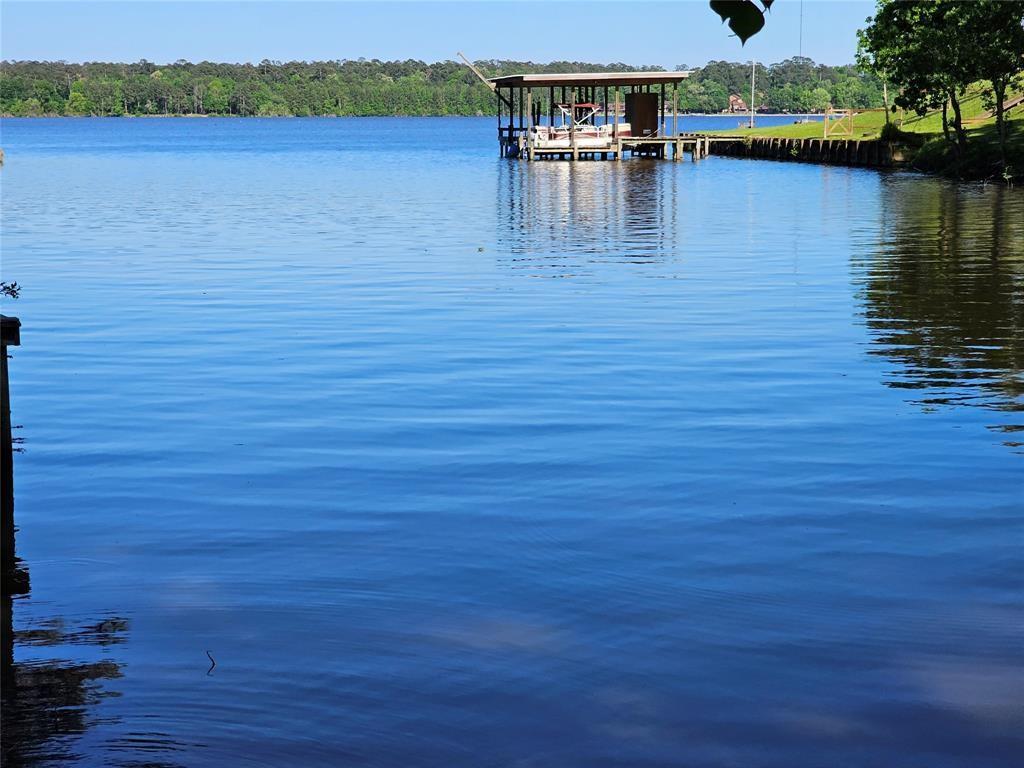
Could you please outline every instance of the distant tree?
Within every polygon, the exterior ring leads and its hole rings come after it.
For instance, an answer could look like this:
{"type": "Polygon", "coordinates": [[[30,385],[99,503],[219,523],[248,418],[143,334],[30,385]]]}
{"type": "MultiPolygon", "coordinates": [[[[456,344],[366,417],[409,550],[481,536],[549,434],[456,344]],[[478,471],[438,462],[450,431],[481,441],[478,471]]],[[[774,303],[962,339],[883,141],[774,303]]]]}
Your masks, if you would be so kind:
{"type": "Polygon", "coordinates": [[[202,108],[205,113],[212,114],[230,114],[231,97],[234,83],[228,80],[214,77],[207,85],[202,100],[202,108]]]}
{"type": "Polygon", "coordinates": [[[79,116],[92,114],[92,106],[84,91],[84,85],[82,81],[78,80],[71,86],[71,90],[66,105],[65,110],[67,114],[79,116]]]}
{"type": "Polygon", "coordinates": [[[119,80],[106,76],[83,80],[84,94],[97,113],[103,115],[118,115],[123,113],[121,90],[121,84],[119,80]]]}
{"type": "Polygon", "coordinates": [[[808,104],[810,111],[819,112],[824,112],[831,104],[831,97],[828,90],[822,87],[819,87],[812,90],[808,95],[808,104]]]}
{"type": "Polygon", "coordinates": [[[952,109],[957,151],[961,156],[966,148],[966,138],[959,95],[975,79],[978,64],[971,58],[974,53],[973,41],[967,39],[968,30],[963,29],[964,14],[960,10],[968,4],[946,0],[878,0],[876,13],[865,29],[858,32],[859,58],[863,64],[899,87],[899,95],[894,99],[897,105],[923,115],[930,110],[943,108],[943,130],[948,139],[947,103],[952,109]]]}

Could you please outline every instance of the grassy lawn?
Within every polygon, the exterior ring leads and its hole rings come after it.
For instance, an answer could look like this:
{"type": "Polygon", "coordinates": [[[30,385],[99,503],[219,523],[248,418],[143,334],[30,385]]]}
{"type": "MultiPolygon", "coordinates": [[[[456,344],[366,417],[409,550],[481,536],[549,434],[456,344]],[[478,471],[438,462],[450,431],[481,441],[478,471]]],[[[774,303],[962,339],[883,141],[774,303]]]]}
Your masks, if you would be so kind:
{"type": "MultiPolygon", "coordinates": [[[[994,118],[984,118],[988,111],[983,102],[981,87],[970,90],[961,103],[963,117],[968,136],[968,151],[963,161],[957,162],[953,150],[943,138],[941,110],[922,116],[910,112],[902,116],[898,113],[890,115],[890,119],[906,136],[908,143],[920,146],[912,165],[923,170],[968,178],[1003,177],[994,118]]],[[[1008,113],[1007,170],[1012,178],[1024,179],[1024,105],[1019,105],[1008,113]]],[[[821,121],[762,128],[739,128],[715,133],[724,136],[800,138],[823,138],[824,130],[821,121]]],[[[853,134],[840,136],[833,134],[833,138],[874,139],[879,137],[885,124],[884,111],[861,112],[853,117],[853,134]]],[[[1019,94],[1007,95],[1007,99],[1019,94]]]]}
{"type": "MultiPolygon", "coordinates": [[[[748,128],[740,128],[717,132],[716,135],[728,135],[759,137],[803,138],[823,138],[823,125],[820,121],[762,128],[756,127],[752,130],[748,128]]],[[[880,132],[885,120],[883,112],[868,112],[855,115],[853,122],[853,134],[851,138],[876,138],[880,132]]]]}
{"type": "MultiPolygon", "coordinates": [[[[737,135],[761,137],[802,138],[823,138],[823,125],[820,121],[810,123],[799,123],[767,128],[756,128],[752,131],[748,128],[740,128],[718,132],[722,135],[737,135]]],[[[941,111],[934,111],[922,117],[912,113],[907,113],[901,117],[899,113],[891,114],[889,119],[898,125],[903,132],[940,135],[942,126],[941,111]]],[[[883,111],[860,112],[854,116],[852,138],[859,139],[878,137],[885,123],[885,116],[883,111]]],[[[964,121],[970,127],[970,123],[986,113],[982,98],[982,92],[980,88],[968,93],[961,103],[964,121]]],[[[983,122],[995,122],[991,119],[983,122]]]]}
{"type": "Polygon", "coordinates": [[[930,134],[928,139],[918,151],[913,162],[914,168],[960,178],[977,179],[1002,178],[1007,181],[1024,181],[1024,109],[1019,107],[1007,114],[1006,169],[1002,168],[997,134],[994,120],[988,120],[968,128],[968,143],[965,157],[958,161],[952,148],[941,136],[941,128],[939,134],[930,134]]]}

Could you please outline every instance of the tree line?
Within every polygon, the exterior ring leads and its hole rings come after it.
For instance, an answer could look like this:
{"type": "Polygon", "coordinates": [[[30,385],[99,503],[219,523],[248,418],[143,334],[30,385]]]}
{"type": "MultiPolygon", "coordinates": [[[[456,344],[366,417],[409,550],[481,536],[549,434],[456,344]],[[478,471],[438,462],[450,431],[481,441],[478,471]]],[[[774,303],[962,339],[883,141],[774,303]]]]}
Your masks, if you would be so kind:
{"type": "MultiPolygon", "coordinates": [[[[7,116],[67,115],[72,116],[172,115],[190,114],[252,116],[495,115],[495,97],[464,65],[457,62],[387,61],[358,59],[318,62],[263,61],[255,65],[179,61],[161,66],[144,60],[134,63],[83,63],[20,61],[0,61],[0,113],[7,116]]],[[[853,65],[826,66],[798,56],[772,65],[757,65],[755,106],[778,112],[818,112],[829,106],[862,108],[881,105],[881,81],[875,74],[853,65]]],[[[694,70],[679,92],[680,108],[688,112],[720,112],[728,109],[730,94],[750,102],[750,64],[715,60],[694,70]]],[[[660,67],[638,67],[617,63],[605,65],[564,61],[544,63],[490,60],[475,63],[487,77],[519,73],[649,71],[660,67]]]]}

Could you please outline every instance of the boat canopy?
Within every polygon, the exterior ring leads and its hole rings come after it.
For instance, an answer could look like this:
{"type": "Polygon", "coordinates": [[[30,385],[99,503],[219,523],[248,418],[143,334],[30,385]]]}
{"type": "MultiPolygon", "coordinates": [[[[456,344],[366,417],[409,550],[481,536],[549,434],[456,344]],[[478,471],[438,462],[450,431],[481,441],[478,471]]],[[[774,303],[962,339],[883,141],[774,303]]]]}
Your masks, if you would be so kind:
{"type": "Polygon", "coordinates": [[[690,71],[641,71],[637,72],[568,73],[519,74],[490,78],[489,82],[500,88],[580,86],[634,86],[679,83],[689,77],[690,71]]]}

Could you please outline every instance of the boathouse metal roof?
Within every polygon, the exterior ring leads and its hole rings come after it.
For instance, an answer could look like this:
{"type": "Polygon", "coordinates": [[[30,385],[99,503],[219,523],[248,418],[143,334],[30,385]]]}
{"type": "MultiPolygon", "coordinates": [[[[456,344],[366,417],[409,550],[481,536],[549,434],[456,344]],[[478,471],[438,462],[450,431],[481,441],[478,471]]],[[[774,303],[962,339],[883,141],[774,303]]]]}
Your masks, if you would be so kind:
{"type": "Polygon", "coordinates": [[[690,71],[644,71],[640,72],[567,73],[517,74],[491,78],[490,82],[499,87],[585,86],[595,85],[604,86],[620,86],[677,83],[689,77],[690,71]]]}

